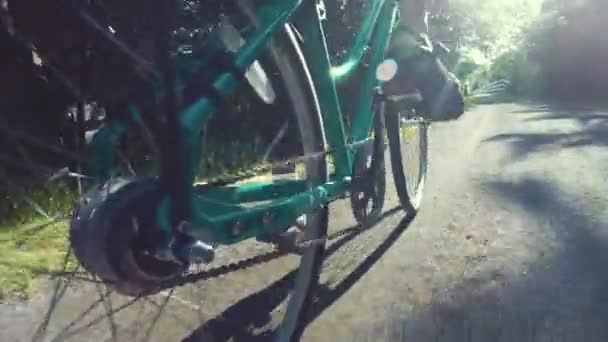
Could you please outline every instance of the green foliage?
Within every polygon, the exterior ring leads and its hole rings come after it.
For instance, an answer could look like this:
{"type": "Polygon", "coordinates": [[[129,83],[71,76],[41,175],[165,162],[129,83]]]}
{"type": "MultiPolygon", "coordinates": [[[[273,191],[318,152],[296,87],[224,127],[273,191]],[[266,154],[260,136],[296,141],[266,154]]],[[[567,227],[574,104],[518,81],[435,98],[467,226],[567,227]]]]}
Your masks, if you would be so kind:
{"type": "Polygon", "coordinates": [[[608,70],[604,65],[608,57],[608,45],[600,43],[598,33],[607,30],[605,18],[608,3],[600,0],[580,0],[567,2],[559,0],[500,0],[483,2],[468,0],[452,0],[450,11],[431,17],[431,29],[435,39],[456,41],[457,53],[448,60],[456,75],[473,89],[502,78],[510,82],[512,95],[529,97],[544,96],[555,96],[565,100],[603,98],[608,88],[608,70]]]}
{"type": "Polygon", "coordinates": [[[207,142],[202,155],[200,173],[199,179],[204,181],[208,180],[212,180],[226,176],[242,175],[250,170],[264,165],[263,156],[264,158],[264,150],[262,146],[256,143],[252,144],[235,141],[228,143],[216,140],[207,142]]]}
{"type": "Polygon", "coordinates": [[[31,189],[25,189],[8,193],[2,193],[0,203],[0,225],[18,225],[32,222],[37,217],[42,217],[47,214],[50,217],[62,217],[67,215],[71,211],[73,203],[72,202],[76,196],[77,192],[74,186],[71,186],[65,183],[61,183],[46,187],[31,189]]]}
{"type": "Polygon", "coordinates": [[[524,77],[535,73],[530,71],[535,68],[524,48],[528,31],[539,15],[543,0],[523,0],[515,1],[507,0],[487,1],[483,2],[468,0],[452,0],[449,11],[431,16],[430,26],[433,39],[452,42],[456,48],[456,52],[446,60],[446,64],[451,68],[458,77],[472,89],[478,88],[495,80],[505,79],[510,81],[516,92],[528,92],[530,87],[523,84],[532,84],[524,77]]]}

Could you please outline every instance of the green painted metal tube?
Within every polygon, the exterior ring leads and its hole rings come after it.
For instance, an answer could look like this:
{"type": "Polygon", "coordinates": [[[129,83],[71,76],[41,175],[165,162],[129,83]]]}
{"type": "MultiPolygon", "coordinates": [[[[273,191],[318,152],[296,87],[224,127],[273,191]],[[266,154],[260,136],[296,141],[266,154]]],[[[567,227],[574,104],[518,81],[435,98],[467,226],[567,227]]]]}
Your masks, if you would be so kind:
{"type": "Polygon", "coordinates": [[[396,18],[397,10],[397,4],[394,2],[389,2],[383,7],[372,46],[372,53],[369,65],[366,71],[360,87],[360,93],[358,97],[357,110],[353,122],[351,132],[351,142],[357,142],[366,139],[370,133],[374,117],[374,113],[371,112],[375,88],[378,84],[376,77],[376,69],[384,59],[385,52],[388,46],[396,18]]]}
{"type": "Polygon", "coordinates": [[[352,159],[346,145],[346,136],[341,109],[334,81],[330,74],[331,66],[327,45],[323,28],[321,21],[317,13],[316,1],[308,1],[303,4],[305,13],[312,13],[298,23],[303,39],[306,43],[302,47],[306,56],[310,72],[317,91],[317,96],[322,113],[325,130],[329,146],[333,153],[336,175],[336,179],[340,179],[351,176],[352,170],[352,159]]]}
{"type": "Polygon", "coordinates": [[[374,0],[376,1],[371,1],[372,7],[363,21],[352,46],[351,49],[343,62],[338,65],[331,68],[331,74],[336,84],[340,85],[348,81],[353,74],[355,74],[357,67],[361,62],[366,52],[380,13],[385,1],[386,0],[374,0]]]}
{"type": "Polygon", "coordinates": [[[288,181],[265,183],[257,183],[233,186],[214,188],[208,190],[204,192],[204,196],[219,201],[237,204],[251,202],[274,200],[291,196],[303,192],[307,191],[306,181],[302,180],[300,181],[288,181]]]}
{"type": "MultiPolygon", "coordinates": [[[[214,243],[227,244],[233,244],[262,234],[279,231],[293,224],[299,216],[318,210],[333,200],[337,198],[347,190],[349,182],[331,182],[317,187],[311,190],[299,193],[286,199],[274,201],[269,204],[251,208],[236,207],[216,202],[204,196],[199,196],[194,199],[194,212],[193,223],[194,227],[207,227],[206,236],[211,236],[214,243]]],[[[191,233],[196,236],[196,228],[191,233]]]]}
{"type": "MultiPolygon", "coordinates": [[[[114,149],[115,143],[121,139],[126,132],[129,125],[128,120],[113,120],[104,125],[94,136],[90,145],[89,159],[86,168],[85,173],[92,176],[98,183],[104,183],[109,180],[114,163],[114,149]]],[[[132,105],[130,120],[140,120],[140,114],[132,105]]]]}

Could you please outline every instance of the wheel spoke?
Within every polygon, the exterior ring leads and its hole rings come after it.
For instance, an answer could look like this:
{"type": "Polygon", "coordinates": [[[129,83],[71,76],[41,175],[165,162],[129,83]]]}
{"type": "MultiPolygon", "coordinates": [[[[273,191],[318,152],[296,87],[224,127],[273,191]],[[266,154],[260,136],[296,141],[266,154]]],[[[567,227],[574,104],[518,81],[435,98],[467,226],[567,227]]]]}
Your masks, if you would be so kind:
{"type": "Polygon", "coordinates": [[[88,25],[99,33],[117,49],[130,59],[135,71],[144,79],[150,81],[156,76],[161,73],[155,68],[154,64],[138,54],[126,44],[114,35],[101,24],[92,16],[88,14],[85,10],[82,9],[78,12],[81,17],[88,25]]]}
{"type": "MultiPolygon", "coordinates": [[[[117,340],[117,330],[116,323],[114,319],[113,315],[109,315],[108,313],[112,312],[112,303],[109,289],[106,288],[106,292],[105,295],[102,291],[102,286],[100,283],[96,283],[96,289],[100,298],[103,298],[102,302],[106,311],[106,316],[110,329],[113,342],[117,340]]],[[[94,276],[92,277],[95,279],[98,277],[94,276]]]]}
{"type": "Polygon", "coordinates": [[[121,161],[125,166],[127,170],[131,175],[131,176],[136,177],[137,175],[131,163],[125,155],[121,151],[117,150],[117,155],[121,161]]]}
{"type": "Polygon", "coordinates": [[[289,123],[285,122],[279,131],[275,136],[269,145],[264,154],[262,159],[264,163],[268,162],[268,160],[270,156],[275,149],[277,145],[285,136],[289,127],[289,123]]]}
{"type": "Polygon", "coordinates": [[[36,165],[32,162],[27,160],[25,161],[21,161],[15,160],[15,158],[9,155],[4,154],[0,154],[0,159],[4,162],[8,163],[20,168],[24,171],[28,171],[33,176],[38,176],[41,180],[46,178],[53,173],[52,169],[40,165],[36,165]]]}
{"type": "Polygon", "coordinates": [[[56,224],[69,220],[69,218],[62,217],[58,218],[52,218],[47,222],[37,225],[33,227],[28,227],[24,232],[19,235],[24,236],[19,239],[12,238],[0,240],[0,242],[4,242],[13,241],[17,245],[23,244],[24,242],[34,240],[33,236],[50,227],[56,224]]]}
{"type": "Polygon", "coordinates": [[[158,158],[160,157],[160,150],[157,143],[154,140],[154,136],[151,129],[148,124],[145,120],[141,119],[142,120],[136,120],[136,123],[140,129],[143,135],[143,140],[147,142],[148,146],[150,147],[153,154],[158,158]]]}
{"type": "MultiPolygon", "coordinates": [[[[114,315],[131,306],[139,301],[143,297],[135,297],[127,302],[109,311],[104,315],[99,315],[83,326],[80,327],[71,331],[65,330],[59,335],[52,341],[61,341],[78,334],[83,331],[90,328],[103,320],[109,315],[114,315]]],[[[95,306],[103,302],[104,298],[100,298],[95,304],[95,306]]],[[[92,309],[87,312],[88,314],[92,309]]],[[[81,317],[85,317],[82,314],[81,317]]]]}
{"type": "Polygon", "coordinates": [[[51,221],[51,217],[43,208],[25,193],[27,193],[26,189],[17,182],[11,179],[4,171],[0,170],[0,175],[4,184],[1,187],[12,193],[16,194],[25,202],[37,213],[47,219],[51,221]]]}
{"type": "MultiPolygon", "coordinates": [[[[175,289],[171,289],[167,295],[163,299],[162,303],[157,306],[157,312],[152,320],[144,338],[143,341],[147,341],[149,340],[154,329],[157,323],[165,309],[166,306],[171,298],[173,294],[175,289]]],[[[153,302],[153,299],[148,301],[153,302]]],[[[158,303],[153,303],[156,304],[158,303]]]]}
{"type": "Polygon", "coordinates": [[[74,161],[79,161],[83,162],[87,160],[85,156],[81,155],[62,147],[57,146],[41,139],[32,136],[17,129],[8,126],[0,122],[0,131],[9,136],[23,141],[42,149],[59,154],[74,161]]]}
{"type": "MultiPolygon", "coordinates": [[[[99,305],[103,303],[104,297],[100,296],[97,300],[92,303],[87,307],[72,321],[61,330],[53,340],[60,340],[68,333],[70,329],[76,325],[81,321],[99,305]]],[[[109,296],[110,292],[108,291],[104,296],[109,296]]]]}
{"type": "MultiPolygon", "coordinates": [[[[161,303],[151,296],[145,298],[145,302],[153,306],[159,310],[157,314],[158,318],[163,313],[170,316],[173,320],[175,324],[177,324],[190,331],[192,327],[184,320],[184,318],[178,315],[175,310],[170,310],[165,307],[173,300],[179,303],[181,303],[179,298],[178,300],[173,291],[169,295],[164,297],[161,303]]],[[[208,318],[213,316],[207,314],[203,314],[203,311],[201,307],[197,305],[194,308],[192,305],[188,305],[188,308],[193,309],[198,315],[198,322],[205,322],[208,318]]],[[[151,339],[151,334],[147,337],[151,339]]],[[[154,328],[151,324],[150,329],[154,328]]]]}
{"type": "MultiPolygon", "coordinates": [[[[68,277],[69,280],[62,286],[64,278],[55,280],[55,284],[49,305],[49,307],[45,315],[43,320],[37,328],[32,341],[40,341],[44,336],[49,325],[57,305],[61,299],[63,297],[73,278],[72,277],[68,277]]],[[[65,270],[69,262],[72,252],[70,248],[64,257],[62,269],[65,270]]],[[[75,266],[74,273],[79,267],[80,266],[75,266]]]]}

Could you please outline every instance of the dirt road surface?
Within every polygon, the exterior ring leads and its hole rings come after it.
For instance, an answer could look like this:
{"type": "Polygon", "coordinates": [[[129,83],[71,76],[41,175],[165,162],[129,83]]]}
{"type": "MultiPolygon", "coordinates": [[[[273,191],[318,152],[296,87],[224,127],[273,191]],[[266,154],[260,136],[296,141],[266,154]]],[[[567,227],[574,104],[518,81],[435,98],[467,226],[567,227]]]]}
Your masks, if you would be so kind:
{"type": "MultiPolygon", "coordinates": [[[[329,244],[317,300],[303,339],[309,341],[608,341],[608,148],[608,112],[595,109],[556,107],[534,104],[503,104],[476,107],[454,123],[433,125],[431,132],[431,165],[422,210],[413,220],[400,211],[390,175],[388,197],[382,219],[375,227],[360,233],[348,235],[329,244]]],[[[83,320],[70,329],[91,321],[84,328],[57,338],[79,341],[141,341],[203,341],[200,322],[210,315],[222,315],[213,324],[224,325],[224,341],[252,340],[227,327],[232,320],[245,321],[254,326],[266,325],[268,318],[264,313],[274,288],[280,288],[283,274],[276,274],[268,288],[257,288],[227,278],[220,283],[231,291],[237,288],[246,292],[246,297],[233,299],[227,309],[215,311],[213,298],[199,299],[202,286],[177,290],[170,298],[162,294],[120,312],[115,319],[83,320]]],[[[29,341],[48,311],[52,289],[50,285],[28,302],[0,304],[0,341],[29,341]]],[[[97,300],[95,285],[72,285],[62,297],[48,324],[48,336],[54,336],[97,300]]],[[[338,230],[354,225],[347,201],[333,203],[330,230],[338,230]]],[[[117,308],[127,300],[115,298],[110,304],[117,308]]],[[[102,304],[90,311],[104,312],[102,304]]]]}

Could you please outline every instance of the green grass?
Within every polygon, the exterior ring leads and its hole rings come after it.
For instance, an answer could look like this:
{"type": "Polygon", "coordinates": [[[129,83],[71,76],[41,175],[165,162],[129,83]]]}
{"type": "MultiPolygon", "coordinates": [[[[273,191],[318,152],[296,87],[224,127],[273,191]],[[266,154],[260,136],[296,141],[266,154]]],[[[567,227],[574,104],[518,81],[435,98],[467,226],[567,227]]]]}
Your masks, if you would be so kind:
{"type": "Polygon", "coordinates": [[[236,176],[247,175],[250,170],[266,166],[262,160],[263,158],[264,148],[258,144],[241,142],[223,143],[215,141],[207,141],[200,163],[199,178],[202,180],[212,180],[226,176],[236,176]]]}
{"type": "Polygon", "coordinates": [[[0,226],[19,225],[32,222],[34,219],[43,215],[56,216],[64,216],[68,214],[72,208],[72,202],[78,192],[74,186],[69,186],[65,183],[56,183],[40,188],[33,188],[29,189],[19,187],[20,192],[16,193],[0,193],[0,226]]]}
{"type": "Polygon", "coordinates": [[[17,297],[26,298],[32,294],[41,275],[57,270],[63,262],[67,248],[67,222],[63,220],[55,220],[42,216],[47,215],[51,217],[65,218],[71,209],[76,190],[64,183],[58,183],[43,189],[27,189],[18,193],[4,194],[0,195],[0,300],[17,297]]]}
{"type": "Polygon", "coordinates": [[[11,224],[0,226],[0,300],[15,297],[28,298],[34,291],[39,281],[39,277],[53,271],[58,271],[61,267],[66,254],[67,246],[67,222],[56,223],[44,226],[48,219],[34,220],[27,224],[11,224]]]}

